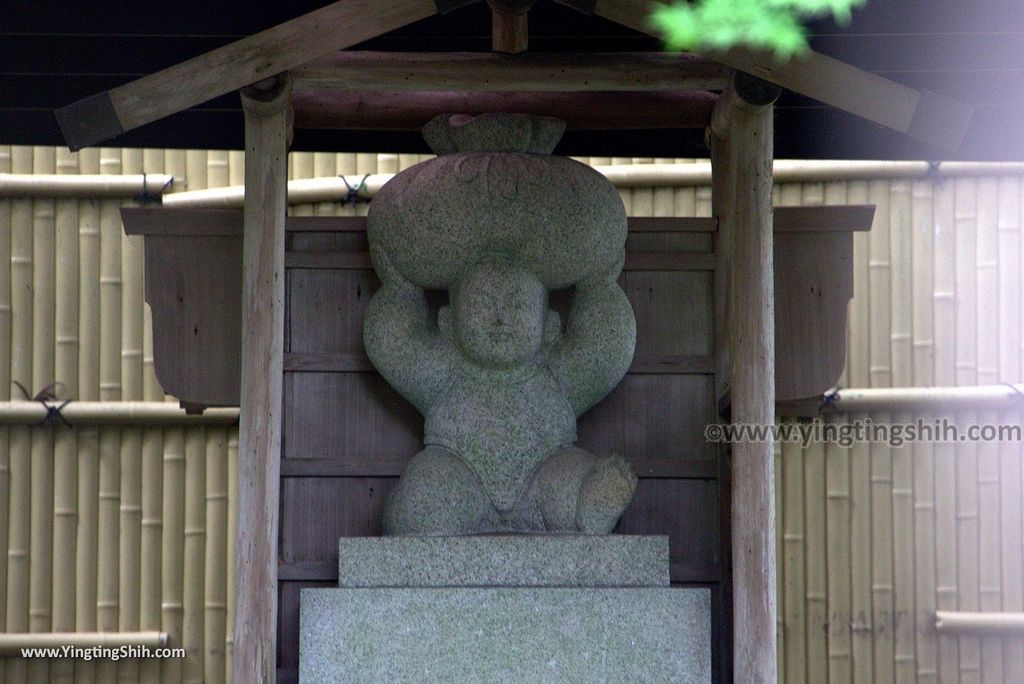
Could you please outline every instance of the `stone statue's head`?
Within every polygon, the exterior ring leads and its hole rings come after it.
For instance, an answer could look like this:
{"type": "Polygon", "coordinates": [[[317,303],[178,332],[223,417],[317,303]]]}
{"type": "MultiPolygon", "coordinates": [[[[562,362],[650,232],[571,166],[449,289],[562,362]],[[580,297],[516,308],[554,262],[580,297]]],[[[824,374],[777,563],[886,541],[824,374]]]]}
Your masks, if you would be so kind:
{"type": "Polygon", "coordinates": [[[439,326],[444,334],[469,361],[484,367],[499,369],[509,369],[524,365],[536,359],[546,344],[557,338],[560,328],[558,314],[548,310],[547,290],[532,272],[522,267],[499,260],[488,260],[477,265],[449,289],[450,303],[439,311],[439,326]]]}

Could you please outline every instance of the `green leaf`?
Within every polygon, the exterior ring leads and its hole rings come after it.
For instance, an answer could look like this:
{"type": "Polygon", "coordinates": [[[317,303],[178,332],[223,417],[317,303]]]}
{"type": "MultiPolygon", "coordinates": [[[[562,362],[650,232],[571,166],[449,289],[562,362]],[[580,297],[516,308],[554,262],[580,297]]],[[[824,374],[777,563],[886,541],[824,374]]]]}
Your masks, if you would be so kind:
{"type": "Polygon", "coordinates": [[[771,50],[780,58],[787,58],[808,48],[803,21],[830,14],[838,23],[849,23],[852,7],[863,5],[867,0],[697,0],[692,3],[680,2],[670,5],[660,5],[651,16],[652,25],[663,36],[668,48],[676,50],[725,49],[738,45],[771,50]]]}

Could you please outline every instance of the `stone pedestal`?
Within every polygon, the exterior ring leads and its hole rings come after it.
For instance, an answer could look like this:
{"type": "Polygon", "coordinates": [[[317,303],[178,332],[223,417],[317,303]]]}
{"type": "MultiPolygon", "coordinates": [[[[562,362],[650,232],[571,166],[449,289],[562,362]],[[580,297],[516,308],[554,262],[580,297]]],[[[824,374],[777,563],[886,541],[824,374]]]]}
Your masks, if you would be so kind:
{"type": "Polygon", "coordinates": [[[326,682],[620,682],[710,682],[710,592],[703,588],[669,588],[667,537],[604,536],[501,536],[354,538],[339,541],[339,589],[304,589],[301,598],[300,681],[306,684],[326,682]]]}

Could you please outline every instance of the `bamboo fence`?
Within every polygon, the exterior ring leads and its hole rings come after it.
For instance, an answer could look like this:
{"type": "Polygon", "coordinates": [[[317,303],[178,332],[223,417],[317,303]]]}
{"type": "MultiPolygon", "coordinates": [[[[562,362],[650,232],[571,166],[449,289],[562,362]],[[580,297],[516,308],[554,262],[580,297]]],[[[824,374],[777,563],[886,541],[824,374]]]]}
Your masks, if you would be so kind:
{"type": "MultiPolygon", "coordinates": [[[[777,449],[780,637],[780,682],[1024,681],[1024,635],[937,633],[934,611],[1023,611],[1024,607],[1024,480],[1020,444],[786,444],[777,449]]],[[[63,426],[0,425],[0,615],[5,632],[165,632],[171,646],[187,646],[186,659],[109,662],[0,660],[0,682],[221,682],[231,678],[238,443],[236,428],[222,424],[190,425],[173,422],[63,426]]],[[[841,173],[837,168],[784,165],[773,195],[781,205],[876,203],[875,229],[854,236],[855,280],[843,387],[944,386],[1024,382],[1021,212],[1023,200],[1021,168],[947,165],[932,175],[918,164],[841,173]]],[[[0,196],[0,330],[0,401],[21,399],[13,379],[33,391],[59,380],[61,395],[82,401],[167,402],[155,379],[149,311],[143,304],[141,243],[123,235],[117,211],[136,197],[66,191],[44,198],[0,196]]],[[[240,152],[90,149],[74,155],[52,149],[0,146],[0,174],[44,174],[49,177],[142,175],[173,179],[164,195],[241,185],[244,161],[240,152]]],[[[621,196],[632,216],[710,216],[705,164],[682,160],[589,158],[622,178],[621,196]],[[671,163],[675,182],[650,180],[671,163]]],[[[424,159],[417,155],[293,153],[289,161],[289,180],[393,174],[424,159]]],[[[933,420],[939,413],[907,407],[892,412],[831,416],[830,422],[933,420]]],[[[295,215],[365,215],[366,203],[319,202],[292,206],[295,215]]],[[[1020,411],[1010,407],[948,414],[955,422],[1021,423],[1020,411]]]]}

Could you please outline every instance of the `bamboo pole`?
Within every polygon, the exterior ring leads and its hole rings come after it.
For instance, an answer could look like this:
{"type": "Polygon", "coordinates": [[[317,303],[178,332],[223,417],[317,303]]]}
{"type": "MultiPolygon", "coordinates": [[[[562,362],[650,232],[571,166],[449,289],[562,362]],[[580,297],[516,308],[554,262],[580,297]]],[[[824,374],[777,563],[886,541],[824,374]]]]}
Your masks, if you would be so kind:
{"type": "Polygon", "coordinates": [[[956,385],[972,385],[977,383],[977,357],[976,331],[978,311],[977,292],[977,234],[976,181],[972,179],[956,179],[955,184],[955,250],[956,278],[955,283],[956,303],[956,385]]]}
{"type": "MultiPolygon", "coordinates": [[[[1001,552],[1000,510],[1001,500],[999,445],[995,442],[984,441],[977,443],[978,463],[978,481],[979,607],[984,612],[997,612],[1002,610],[1002,593],[1003,589],[1001,552]]],[[[981,675],[984,681],[1005,682],[1003,671],[1003,646],[1000,636],[987,636],[982,638],[981,675]]],[[[999,417],[997,412],[985,411],[978,414],[982,424],[996,425],[999,417]]],[[[994,225],[987,226],[981,225],[982,229],[995,232],[994,225]]]]}
{"type": "MultiPolygon", "coordinates": [[[[666,187],[653,189],[652,206],[652,215],[659,217],[670,217],[675,216],[675,189],[666,187]]],[[[672,163],[672,159],[656,158],[653,163],[672,163]]],[[[384,171],[385,169],[382,165],[380,170],[384,171]]]]}
{"type": "Polygon", "coordinates": [[[154,649],[167,646],[167,635],[159,632],[84,632],[66,632],[34,633],[0,633],[0,655],[9,656],[18,655],[23,648],[59,648],[67,646],[78,648],[89,648],[96,647],[114,649],[121,647],[144,647],[154,649]]]}
{"type": "MultiPolygon", "coordinates": [[[[958,591],[956,481],[956,451],[954,445],[936,444],[935,449],[936,529],[936,608],[942,610],[957,610],[959,602],[958,591]]],[[[953,384],[956,380],[956,331],[955,302],[956,282],[955,259],[937,259],[935,265],[935,335],[936,353],[935,382],[953,384]]],[[[936,200],[936,219],[935,254],[955,254],[955,185],[952,181],[939,184],[936,200]]],[[[959,641],[955,636],[939,635],[939,673],[959,673],[959,641]]]]}
{"type": "Polygon", "coordinates": [[[396,173],[400,171],[399,162],[399,155],[392,153],[382,153],[378,155],[378,168],[381,173],[396,173]]]}
{"type": "MultiPolygon", "coordinates": [[[[956,255],[955,214],[955,183],[951,180],[936,182],[934,204],[934,301],[935,384],[951,386],[956,383],[956,317],[955,312],[956,278],[955,259],[939,255],[956,255]]],[[[956,448],[950,444],[935,444],[934,449],[936,596],[936,608],[940,610],[957,610],[959,601],[958,592],[956,481],[956,448]]],[[[938,635],[937,671],[947,677],[959,673],[959,642],[955,636],[938,635]]],[[[944,417],[951,415],[947,410],[937,415],[944,417]]]]}
{"type": "MultiPolygon", "coordinates": [[[[643,217],[648,217],[653,215],[654,188],[637,188],[632,193],[632,216],[643,217]]],[[[639,158],[635,158],[630,161],[631,165],[638,165],[649,164],[652,160],[639,158]]]]}
{"type": "MultiPolygon", "coordinates": [[[[999,242],[998,219],[998,183],[995,177],[982,177],[977,180],[976,208],[977,224],[976,280],[977,286],[977,384],[999,382],[999,297],[998,250],[999,242]]],[[[1002,588],[1000,551],[999,448],[995,442],[980,442],[977,446],[978,467],[979,605],[983,611],[1000,610],[1002,605],[1002,588]]],[[[985,681],[1003,681],[1002,660],[1002,641],[997,637],[982,638],[981,675],[985,681]]],[[[986,410],[978,416],[984,423],[995,424],[998,414],[986,410]]]]}
{"type": "Polygon", "coordinates": [[[976,306],[976,333],[978,340],[976,347],[976,384],[996,383],[1002,380],[999,373],[999,291],[998,256],[999,242],[998,219],[998,180],[993,177],[982,177],[977,180],[976,201],[976,267],[975,274],[977,291],[976,306]]]}
{"type": "MultiPolygon", "coordinates": [[[[773,163],[776,183],[817,182],[895,178],[1002,176],[1024,175],[1024,163],[948,162],[932,165],[926,162],[777,160],[773,163]]],[[[135,198],[142,194],[142,175],[78,175],[71,177],[0,173],[0,197],[72,197],[91,199],[120,197],[135,198]]],[[[614,183],[630,187],[666,187],[685,188],[711,185],[711,164],[701,161],[644,164],[642,168],[632,169],[627,165],[614,168],[601,163],[602,157],[592,163],[614,183]]],[[[165,203],[176,204],[193,196],[184,192],[166,192],[177,186],[175,174],[147,174],[146,179],[146,192],[153,197],[163,196],[165,203]]],[[[391,177],[381,173],[381,178],[368,179],[368,189],[372,193],[391,177]]],[[[225,201],[223,193],[209,193],[208,201],[225,201]]],[[[240,206],[241,190],[233,190],[230,196],[240,206]]],[[[312,175],[293,174],[293,178],[313,180],[312,175]]],[[[400,168],[406,168],[412,163],[401,164],[401,157],[412,158],[418,155],[400,155],[400,168]]],[[[289,200],[301,204],[304,200],[289,200]]]]}
{"type": "MultiPolygon", "coordinates": [[[[914,547],[914,614],[912,624],[915,629],[915,675],[918,682],[934,684],[938,681],[937,659],[938,655],[938,646],[930,621],[937,604],[936,533],[935,452],[932,444],[916,442],[912,445],[914,547]]],[[[928,301],[930,297],[924,296],[918,300],[928,301]]]]}
{"type": "Polygon", "coordinates": [[[804,545],[806,617],[806,682],[828,682],[828,632],[829,622],[827,596],[826,484],[825,446],[815,442],[804,449],[804,476],[803,480],[805,509],[804,529],[805,541],[804,545]]]}
{"type": "MultiPolygon", "coordinates": [[[[1023,300],[1020,283],[1021,244],[1020,235],[1020,187],[1018,179],[1000,177],[998,191],[999,200],[997,224],[998,231],[999,329],[999,366],[1001,380],[1021,381],[1021,308],[1023,300]]],[[[1024,610],[1024,561],[1024,530],[1021,500],[1023,496],[1020,445],[1004,442],[999,445],[1000,476],[1001,554],[1003,584],[1002,610],[1018,612],[1024,610]]],[[[1024,681],[1024,639],[1019,637],[1003,639],[1003,677],[1009,681],[1024,681]]],[[[1021,423],[1020,409],[1000,411],[1000,424],[1021,423]]]]}
{"type": "MultiPolygon", "coordinates": [[[[184,500],[184,433],[180,424],[164,429],[160,442],[159,476],[154,470],[153,479],[161,483],[159,507],[160,535],[159,620],[161,630],[167,632],[172,645],[181,646],[184,528],[183,512],[184,500]]],[[[200,172],[195,166],[197,157],[184,150],[166,150],[165,155],[165,171],[175,177],[174,191],[203,188],[198,179],[190,179],[191,174],[200,172]]],[[[156,662],[156,681],[177,683],[181,681],[182,664],[180,660],[166,661],[156,662]]],[[[153,676],[148,662],[142,667],[146,676],[153,676]]]]}
{"type": "MultiPolygon", "coordinates": [[[[893,644],[893,679],[897,682],[917,682],[915,633],[915,538],[914,479],[912,446],[907,444],[891,448],[891,520],[892,530],[890,535],[892,564],[889,571],[892,578],[892,612],[888,624],[882,619],[882,629],[891,626],[893,644]]],[[[913,416],[909,413],[899,413],[892,416],[894,422],[903,424],[911,422],[913,416]]],[[[905,370],[909,375],[910,369],[908,365],[905,370]]]]}
{"type": "MultiPolygon", "coordinates": [[[[99,432],[94,428],[79,428],[77,432],[78,486],[78,525],[76,537],[75,618],[75,632],[96,632],[97,603],[99,468],[99,432]]],[[[79,205],[79,317],[78,400],[95,401],[99,399],[100,319],[100,203],[95,200],[82,200],[79,205]]],[[[100,170],[100,149],[91,148],[78,153],[80,170],[84,173],[98,174],[100,170]]],[[[95,680],[95,661],[75,663],[75,684],[92,684],[95,680]]]]}
{"type": "MultiPolygon", "coordinates": [[[[29,569],[31,510],[31,464],[30,455],[32,439],[28,426],[10,429],[10,511],[8,515],[7,580],[7,632],[29,632],[29,569]]],[[[32,200],[14,200],[10,202],[11,225],[11,377],[27,387],[33,387],[32,366],[33,322],[32,300],[33,264],[32,231],[32,200]]],[[[11,167],[15,172],[32,173],[32,148],[16,146],[11,149],[11,167]]],[[[26,660],[12,660],[5,671],[8,684],[24,682],[28,677],[26,660]]]]}
{"type": "Polygon", "coordinates": [[[229,163],[228,185],[239,185],[244,184],[244,150],[231,150],[228,155],[229,163]]]}
{"type": "MultiPolygon", "coordinates": [[[[6,630],[7,618],[7,606],[9,533],[8,524],[10,513],[11,488],[10,469],[10,436],[7,427],[0,427],[0,513],[4,514],[0,521],[0,587],[0,625],[6,630]]],[[[12,301],[12,243],[13,233],[11,220],[12,216],[10,200],[0,200],[0,330],[11,331],[12,301]]],[[[0,335],[0,400],[10,401],[11,379],[12,334],[0,335]]],[[[0,172],[11,171],[12,158],[11,147],[3,144],[0,148],[0,172]]],[[[6,682],[6,661],[0,661],[0,682],[6,682]]]]}
{"type": "MultiPolygon", "coordinates": [[[[913,674],[921,684],[934,684],[938,681],[937,660],[937,644],[930,620],[936,606],[934,449],[930,443],[916,442],[910,448],[912,479],[913,529],[913,615],[906,621],[913,630],[914,652],[913,674]]],[[[911,204],[910,209],[912,317],[913,384],[927,386],[934,382],[934,342],[935,336],[932,294],[934,290],[934,222],[932,181],[916,180],[911,183],[911,204]]],[[[917,418],[920,414],[907,412],[908,417],[917,418]]]]}
{"type": "MultiPolygon", "coordinates": [[[[119,566],[120,444],[119,434],[116,429],[105,428],[100,431],[99,458],[99,486],[98,525],[96,626],[99,631],[109,632],[118,631],[119,605],[119,566]]],[[[111,681],[116,678],[117,662],[100,661],[96,668],[97,681],[111,681]]]]}
{"type": "Polygon", "coordinates": [[[230,428],[228,435],[227,460],[227,490],[228,494],[227,505],[227,518],[228,532],[226,550],[226,596],[227,612],[224,636],[225,672],[225,681],[233,681],[234,659],[234,639],[237,607],[236,594],[236,575],[235,571],[237,555],[235,541],[238,537],[238,473],[239,437],[237,428],[230,428]]]}
{"type": "MultiPolygon", "coordinates": [[[[356,174],[354,154],[313,153],[313,175],[318,178],[333,176],[355,176],[356,174]],[[345,158],[351,158],[352,164],[344,165],[345,158]]],[[[337,204],[329,199],[322,199],[313,206],[313,214],[319,216],[326,216],[337,215],[337,204]]]]}
{"type": "Polygon", "coordinates": [[[204,429],[192,427],[186,431],[185,446],[185,518],[182,643],[188,655],[183,664],[183,683],[188,684],[203,684],[205,646],[204,621],[206,526],[206,434],[204,429]]]}
{"type": "MultiPolygon", "coordinates": [[[[141,493],[140,568],[139,625],[142,630],[159,630],[161,626],[162,540],[163,430],[158,427],[143,427],[141,439],[141,493]]],[[[142,351],[142,397],[146,402],[161,403],[164,397],[155,375],[151,310],[143,304],[142,351]]],[[[139,662],[138,681],[142,684],[159,684],[161,665],[156,659],[145,659],[139,662]]],[[[165,170],[172,152],[146,149],[143,158],[144,168],[150,171],[165,170]]]]}
{"type": "MultiPolygon", "coordinates": [[[[142,440],[141,427],[132,425],[122,427],[120,438],[120,500],[118,608],[119,629],[130,631],[140,630],[141,536],[141,444],[142,440]]],[[[120,360],[121,400],[138,400],[142,398],[143,338],[142,330],[144,302],[143,297],[142,241],[134,236],[129,236],[121,230],[121,276],[122,280],[120,360]]],[[[122,168],[125,173],[143,172],[143,150],[136,148],[122,150],[122,168]]],[[[133,658],[118,662],[118,678],[130,681],[139,681],[139,662],[133,658]]]]}
{"type": "MultiPolygon", "coordinates": [[[[54,434],[53,567],[53,613],[52,630],[59,632],[73,631],[75,627],[76,542],[78,518],[77,481],[78,476],[77,435],[71,431],[59,431],[54,434]]],[[[79,272],[79,232],[78,200],[61,199],[55,201],[56,272],[60,285],[56,290],[55,313],[55,378],[61,378],[65,385],[65,397],[78,396],[79,272]]],[[[52,682],[72,682],[75,664],[66,658],[53,661],[52,682]]],[[[77,156],[59,148],[55,165],[59,173],[74,173],[78,171],[77,156]]]]}
{"type": "MultiPolygon", "coordinates": [[[[902,482],[903,490],[899,494],[894,487],[894,460],[892,450],[888,444],[873,441],[868,447],[870,463],[870,537],[871,630],[868,634],[872,642],[873,670],[869,681],[893,681],[895,677],[894,629],[895,623],[894,569],[894,499],[905,499],[909,488],[906,482],[902,482]]],[[[891,414],[879,414],[871,417],[876,422],[888,422],[892,420],[891,414]]]]}
{"type": "MultiPolygon", "coordinates": [[[[161,626],[162,540],[163,472],[163,430],[158,427],[145,427],[142,436],[141,475],[141,502],[139,628],[148,631],[159,630],[161,626]]],[[[160,672],[160,662],[152,659],[140,662],[139,681],[147,684],[159,682],[160,672]]]]}
{"type": "MultiPolygon", "coordinates": [[[[303,179],[312,179],[314,176],[314,153],[310,152],[294,152],[289,155],[289,188],[291,185],[292,181],[303,179]]],[[[311,204],[305,203],[294,203],[288,210],[290,216],[314,216],[314,208],[311,204]]]]}
{"type": "MultiPolygon", "coordinates": [[[[120,561],[119,553],[120,491],[120,430],[105,426],[99,430],[99,481],[97,571],[97,630],[112,631],[118,629],[120,561]]],[[[100,401],[118,401],[121,397],[121,341],[122,329],[121,226],[118,200],[106,199],[100,202],[100,275],[99,397],[100,401]]],[[[123,169],[121,150],[114,148],[100,148],[100,174],[119,175],[123,169]]],[[[106,681],[117,677],[117,663],[101,661],[96,664],[96,681],[106,681]]]]}
{"type": "MultiPolygon", "coordinates": [[[[956,384],[968,385],[977,383],[978,365],[977,323],[978,319],[977,279],[977,181],[973,179],[957,179],[955,183],[956,297],[956,384]]],[[[957,548],[959,609],[969,611],[978,610],[980,601],[979,586],[978,491],[977,446],[970,443],[958,444],[956,456],[957,548]]],[[[959,667],[961,680],[980,681],[981,655],[980,640],[973,636],[960,636],[959,641],[959,667]]],[[[958,419],[966,423],[974,422],[976,415],[972,410],[958,414],[958,419]]]]}
{"type": "MultiPolygon", "coordinates": [[[[356,153],[356,173],[362,175],[378,175],[377,154],[361,153],[356,153]]],[[[366,216],[369,208],[369,203],[359,203],[351,207],[354,214],[360,216],[366,216]]]]}
{"type": "Polygon", "coordinates": [[[120,198],[131,199],[146,195],[158,199],[172,183],[173,177],[163,174],[140,174],[96,175],[84,174],[64,175],[41,173],[12,174],[0,172],[0,197],[15,198],[107,199],[120,198]]]}
{"type": "MultiPolygon", "coordinates": [[[[867,543],[860,554],[855,546],[862,538],[855,532],[853,556],[864,560],[854,565],[854,610],[858,617],[854,635],[854,653],[855,681],[892,681],[894,677],[893,606],[893,479],[891,450],[888,444],[874,441],[865,446],[855,446],[853,452],[854,498],[853,502],[854,520],[863,522],[867,543]],[[858,491],[862,470],[866,471],[867,482],[858,491]],[[858,643],[865,646],[862,658],[858,658],[858,643]],[[855,571],[861,566],[864,571],[859,582],[855,571]],[[866,611],[866,619],[860,618],[861,610],[866,611]],[[862,602],[858,607],[858,594],[862,602]],[[868,594],[860,594],[865,588],[868,594]]],[[[870,382],[872,387],[891,387],[893,382],[893,351],[897,343],[893,310],[894,263],[890,181],[885,180],[868,182],[868,201],[876,206],[876,219],[868,236],[870,279],[868,285],[870,320],[869,341],[870,382]]],[[[891,415],[879,414],[870,418],[881,422],[891,422],[891,415]]]]}
{"type": "MultiPolygon", "coordinates": [[[[238,421],[238,408],[221,408],[207,409],[201,414],[188,414],[177,405],[160,401],[73,401],[60,409],[60,416],[74,427],[93,426],[127,426],[131,425],[148,426],[231,425],[238,421]]],[[[0,425],[32,425],[42,423],[50,409],[57,409],[64,403],[60,401],[42,402],[12,402],[8,404],[0,404],[0,425]]]]}
{"type": "MultiPolygon", "coordinates": [[[[50,631],[52,623],[53,560],[53,522],[54,469],[53,436],[49,431],[36,429],[31,431],[31,488],[29,616],[29,630],[35,632],[50,631]]],[[[32,212],[33,249],[33,281],[32,288],[33,324],[32,377],[40,386],[54,381],[55,333],[54,303],[55,299],[55,213],[53,200],[34,200],[32,212]]],[[[55,150],[36,147],[33,151],[33,172],[53,173],[55,169],[55,150]]],[[[28,664],[29,680],[41,680],[49,677],[50,662],[36,659],[28,664]]]]}
{"type": "Polygon", "coordinates": [[[246,115],[246,165],[245,232],[243,240],[243,323],[239,479],[239,523],[236,590],[239,600],[237,608],[233,681],[240,684],[257,681],[275,680],[278,517],[284,327],[284,222],[286,210],[286,174],[290,84],[281,78],[270,92],[245,91],[242,100],[246,115]]]}
{"type": "MultiPolygon", "coordinates": [[[[894,178],[916,178],[926,175],[945,176],[972,176],[986,174],[1024,174],[1024,164],[1013,165],[946,162],[934,168],[925,162],[863,162],[855,161],[827,162],[776,160],[774,164],[774,177],[776,183],[837,181],[894,178]]],[[[620,189],[670,187],[674,188],[711,187],[711,165],[705,162],[678,164],[632,164],[631,160],[621,159],[618,163],[602,164],[590,163],[620,189]]],[[[298,152],[291,172],[293,180],[288,184],[288,203],[294,205],[338,201],[348,196],[349,188],[363,185],[358,197],[370,200],[393,175],[374,172],[364,179],[362,175],[348,174],[342,179],[336,175],[316,177],[311,173],[301,173],[297,168],[313,162],[298,152]]],[[[163,206],[168,207],[241,208],[245,188],[235,185],[229,187],[169,193],[163,196],[163,206]]]]}
{"type": "MultiPolygon", "coordinates": [[[[852,625],[850,577],[851,554],[850,533],[851,526],[850,465],[849,450],[834,442],[825,445],[827,542],[828,645],[828,682],[849,684],[852,676],[851,623],[852,625]]],[[[828,419],[841,427],[846,421],[844,416],[828,419]]]]}
{"type": "Polygon", "coordinates": [[[1000,635],[1013,636],[1024,635],[1024,613],[1014,612],[979,612],[957,611],[937,611],[935,618],[935,627],[941,633],[1000,635]]]}
{"type": "Polygon", "coordinates": [[[785,644],[784,658],[785,678],[780,677],[780,681],[798,683],[806,681],[807,675],[806,605],[805,598],[807,593],[805,569],[806,540],[805,533],[805,468],[804,452],[799,444],[787,442],[781,446],[782,475],[781,498],[783,504],[781,508],[784,579],[783,588],[783,605],[785,644]]]}
{"type": "Polygon", "coordinates": [[[229,542],[228,529],[228,430],[224,428],[207,430],[206,455],[206,536],[204,585],[205,589],[204,648],[204,681],[208,684],[215,684],[225,681],[225,638],[227,605],[226,582],[227,577],[226,550],[229,542]]]}
{"type": "Polygon", "coordinates": [[[785,660],[787,637],[784,621],[784,608],[786,571],[785,552],[783,542],[783,521],[785,513],[785,503],[783,498],[784,480],[781,443],[775,441],[773,445],[774,495],[774,502],[776,514],[775,527],[776,587],[774,587],[776,604],[781,607],[777,610],[776,623],[776,645],[777,679],[781,682],[786,681],[787,664],[785,660]]]}
{"type": "MultiPolygon", "coordinates": [[[[772,103],[779,93],[775,88],[761,88],[738,77],[731,87],[739,96],[728,113],[730,143],[735,190],[732,285],[730,322],[732,419],[739,423],[773,424],[774,420],[774,366],[771,178],[772,144],[772,103]]],[[[776,630],[775,493],[771,443],[746,443],[733,445],[732,495],[735,680],[740,681],[776,681],[777,675],[776,630]]]]}
{"type": "MultiPolygon", "coordinates": [[[[1024,548],[1024,525],[1022,525],[1024,490],[1019,444],[1004,442],[999,444],[1001,520],[1001,554],[1003,585],[1001,610],[1020,613],[1024,608],[1024,568],[1022,564],[1022,552],[1024,548]]],[[[1005,681],[1024,681],[1024,635],[1004,638],[1003,657],[1003,676],[1005,681]]],[[[1021,422],[1021,411],[1004,411],[999,414],[1001,423],[1021,422]]]]}
{"type": "Polygon", "coordinates": [[[206,152],[207,162],[207,188],[224,187],[230,185],[229,150],[210,150],[206,152]]]}
{"type": "MultiPolygon", "coordinates": [[[[852,681],[870,683],[873,676],[873,656],[872,565],[871,445],[864,443],[856,443],[849,449],[850,473],[850,498],[851,516],[849,528],[851,561],[849,568],[852,618],[850,626],[851,636],[852,681]]],[[[854,414],[850,416],[851,422],[862,422],[868,417],[864,414],[854,414]]]]}
{"type": "MultiPolygon", "coordinates": [[[[978,447],[976,443],[964,442],[956,445],[956,463],[955,467],[957,528],[956,541],[956,551],[958,590],[958,610],[978,611],[980,607],[979,498],[978,447]]],[[[981,648],[980,639],[973,635],[960,635],[959,640],[959,669],[961,682],[981,682],[981,648]]],[[[975,411],[963,411],[957,417],[962,424],[976,423],[978,415],[975,411]]]]}
{"type": "MultiPolygon", "coordinates": [[[[618,191],[626,212],[627,216],[632,215],[632,198],[633,192],[632,188],[624,187],[618,187],[618,191]]],[[[624,158],[611,158],[609,168],[613,169],[617,166],[631,166],[631,160],[624,158]]]]}
{"type": "MultiPolygon", "coordinates": [[[[854,235],[854,280],[854,293],[849,311],[849,327],[851,331],[856,330],[864,331],[859,335],[851,335],[847,358],[846,383],[859,387],[870,387],[870,346],[868,342],[870,332],[869,295],[868,287],[871,279],[869,234],[854,235]]],[[[867,183],[863,181],[853,181],[848,184],[847,193],[849,201],[868,201],[867,183]]],[[[875,211],[874,221],[880,221],[880,212],[875,211]]]]}
{"type": "MultiPolygon", "coordinates": [[[[182,646],[184,553],[185,449],[183,428],[176,427],[165,430],[164,439],[163,466],[162,538],[161,549],[162,566],[161,587],[161,630],[169,635],[170,646],[182,646]]],[[[182,663],[180,659],[169,659],[161,661],[161,681],[180,682],[182,677],[182,663]]]]}

